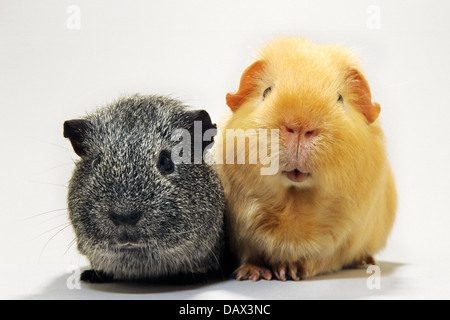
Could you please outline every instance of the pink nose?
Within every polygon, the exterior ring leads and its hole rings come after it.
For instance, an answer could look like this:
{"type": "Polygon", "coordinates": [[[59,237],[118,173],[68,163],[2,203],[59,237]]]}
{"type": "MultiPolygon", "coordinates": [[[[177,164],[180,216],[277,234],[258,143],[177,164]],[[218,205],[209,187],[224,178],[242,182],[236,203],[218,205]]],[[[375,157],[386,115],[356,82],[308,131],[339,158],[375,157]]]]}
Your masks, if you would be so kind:
{"type": "Polygon", "coordinates": [[[290,139],[299,138],[297,139],[304,140],[309,140],[317,136],[318,134],[318,129],[305,126],[301,126],[293,123],[285,123],[281,128],[282,133],[290,139]]]}

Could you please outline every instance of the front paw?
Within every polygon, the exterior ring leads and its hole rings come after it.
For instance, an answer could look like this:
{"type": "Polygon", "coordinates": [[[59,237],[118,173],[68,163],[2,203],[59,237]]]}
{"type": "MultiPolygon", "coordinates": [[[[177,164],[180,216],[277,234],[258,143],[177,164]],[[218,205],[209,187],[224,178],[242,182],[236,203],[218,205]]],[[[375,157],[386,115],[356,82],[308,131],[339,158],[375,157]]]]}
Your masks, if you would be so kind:
{"type": "Polygon", "coordinates": [[[234,272],[235,278],[238,281],[247,280],[251,280],[254,282],[258,281],[262,279],[268,280],[268,281],[272,279],[272,274],[271,270],[261,265],[251,264],[248,263],[241,266],[234,272]]]}
{"type": "Polygon", "coordinates": [[[295,281],[300,281],[303,277],[303,270],[301,266],[297,264],[291,263],[280,263],[282,264],[275,265],[273,268],[273,272],[276,278],[281,281],[286,281],[289,279],[295,281]]]}
{"type": "Polygon", "coordinates": [[[358,264],[362,266],[371,265],[376,265],[376,262],[374,258],[370,255],[366,255],[365,257],[361,258],[361,259],[358,264]]]}
{"type": "Polygon", "coordinates": [[[111,282],[114,280],[113,276],[105,273],[101,271],[91,270],[86,270],[81,274],[80,279],[82,281],[90,283],[106,283],[111,282]]]}

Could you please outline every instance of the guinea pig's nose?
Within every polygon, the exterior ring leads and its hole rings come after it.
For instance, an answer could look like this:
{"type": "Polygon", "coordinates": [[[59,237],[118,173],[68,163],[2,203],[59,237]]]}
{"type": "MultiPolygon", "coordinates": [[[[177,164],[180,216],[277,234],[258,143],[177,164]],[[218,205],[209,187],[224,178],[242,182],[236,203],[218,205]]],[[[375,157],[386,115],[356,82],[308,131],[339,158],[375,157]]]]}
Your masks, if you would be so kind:
{"type": "Polygon", "coordinates": [[[281,126],[281,130],[284,134],[285,135],[289,137],[297,137],[301,139],[301,140],[314,138],[314,137],[318,135],[318,129],[307,127],[309,126],[302,126],[297,124],[291,123],[285,123],[285,124],[281,126]]]}
{"type": "Polygon", "coordinates": [[[138,212],[133,212],[125,214],[119,214],[112,212],[109,215],[110,220],[117,226],[125,225],[134,226],[138,223],[142,216],[142,213],[138,212]]]}
{"type": "Polygon", "coordinates": [[[303,137],[305,137],[307,139],[316,137],[318,134],[318,129],[314,129],[308,128],[303,132],[303,137]]]}

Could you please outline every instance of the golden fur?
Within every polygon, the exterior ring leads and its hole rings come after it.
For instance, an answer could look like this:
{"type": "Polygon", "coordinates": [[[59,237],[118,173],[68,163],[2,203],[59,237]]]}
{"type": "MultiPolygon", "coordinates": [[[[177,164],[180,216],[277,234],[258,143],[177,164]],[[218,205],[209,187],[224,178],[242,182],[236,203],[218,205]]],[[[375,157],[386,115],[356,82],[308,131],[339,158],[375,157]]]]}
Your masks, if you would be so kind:
{"type": "MultiPolygon", "coordinates": [[[[218,164],[219,172],[225,188],[229,208],[228,221],[230,247],[240,266],[236,272],[237,280],[271,279],[273,275],[280,280],[304,278],[354,265],[374,263],[373,256],[384,247],[394,221],[397,203],[394,180],[386,155],[383,132],[377,119],[381,107],[376,103],[372,103],[369,86],[361,72],[357,58],[349,50],[337,45],[316,45],[302,38],[286,37],[275,40],[263,48],[257,61],[244,71],[238,92],[227,95],[227,103],[231,110],[219,128],[216,150],[216,162],[225,163],[225,155],[234,152],[235,161],[239,150],[235,144],[226,143],[226,129],[243,129],[244,134],[251,129],[279,129],[279,152],[269,149],[271,159],[279,159],[279,171],[274,175],[261,175],[262,158],[255,164],[218,164]],[[309,179],[298,184],[287,179],[283,171],[292,161],[293,148],[282,130],[287,122],[299,128],[314,128],[316,135],[308,144],[300,140],[298,148],[302,148],[298,162],[299,169],[309,172],[309,179]]],[[[258,151],[250,145],[245,146],[246,157],[258,151]]]]}

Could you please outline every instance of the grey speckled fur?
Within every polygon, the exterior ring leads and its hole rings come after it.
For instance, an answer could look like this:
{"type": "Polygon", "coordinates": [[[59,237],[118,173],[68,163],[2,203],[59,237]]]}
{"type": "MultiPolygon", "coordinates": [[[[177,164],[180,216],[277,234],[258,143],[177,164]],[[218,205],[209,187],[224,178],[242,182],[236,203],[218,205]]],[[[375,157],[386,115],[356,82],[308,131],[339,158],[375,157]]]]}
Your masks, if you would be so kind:
{"type": "Polygon", "coordinates": [[[163,150],[170,151],[179,142],[171,140],[172,132],[179,128],[191,128],[193,124],[192,112],[176,100],[160,96],[135,96],[121,99],[81,119],[83,125],[71,129],[76,135],[68,133],[69,129],[65,124],[65,136],[70,138],[75,150],[81,157],[77,163],[70,182],[68,195],[69,215],[76,234],[79,251],[88,258],[95,273],[117,280],[151,279],[181,274],[200,274],[219,270],[223,256],[224,240],[223,222],[225,203],[223,190],[214,167],[208,164],[185,164],[175,165],[174,172],[166,175],[162,174],[158,168],[159,156],[163,150]],[[135,211],[142,216],[135,225],[115,225],[109,215],[114,214],[119,217],[128,215],[135,211]]]}

